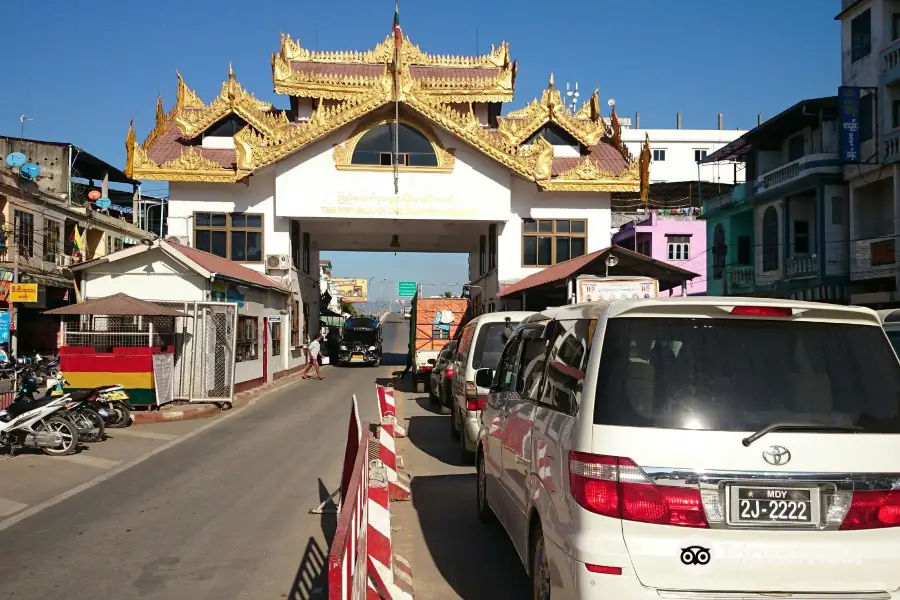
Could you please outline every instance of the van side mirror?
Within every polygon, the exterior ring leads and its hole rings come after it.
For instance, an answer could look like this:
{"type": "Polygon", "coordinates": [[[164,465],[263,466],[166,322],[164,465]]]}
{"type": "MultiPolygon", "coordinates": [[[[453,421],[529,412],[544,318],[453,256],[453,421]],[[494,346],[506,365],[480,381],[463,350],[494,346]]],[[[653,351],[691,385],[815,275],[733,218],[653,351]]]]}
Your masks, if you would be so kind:
{"type": "Polygon", "coordinates": [[[478,388],[491,388],[493,383],[494,373],[492,369],[488,368],[483,368],[476,371],[475,378],[475,383],[478,388]]]}
{"type": "Polygon", "coordinates": [[[427,363],[433,366],[436,362],[435,359],[429,359],[428,358],[427,363]]]}

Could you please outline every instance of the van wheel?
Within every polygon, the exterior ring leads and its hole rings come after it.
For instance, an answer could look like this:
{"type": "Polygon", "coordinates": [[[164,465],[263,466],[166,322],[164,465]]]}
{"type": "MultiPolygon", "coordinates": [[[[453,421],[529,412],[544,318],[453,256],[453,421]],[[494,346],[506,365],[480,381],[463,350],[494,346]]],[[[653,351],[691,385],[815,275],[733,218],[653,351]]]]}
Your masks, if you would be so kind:
{"type": "Polygon", "coordinates": [[[456,424],[456,412],[455,407],[451,406],[450,409],[450,416],[449,420],[450,426],[450,433],[451,439],[456,440],[460,438],[460,432],[456,424]]]}
{"type": "Polygon", "coordinates": [[[487,524],[493,523],[496,519],[495,515],[488,502],[486,494],[486,476],[483,453],[479,452],[477,456],[476,470],[477,484],[476,482],[477,505],[477,510],[479,519],[482,523],[487,524]]]}
{"type": "Polygon", "coordinates": [[[536,524],[531,534],[530,553],[530,571],[532,583],[532,598],[535,600],[549,600],[551,596],[549,569],[544,538],[540,525],[536,524]]]}

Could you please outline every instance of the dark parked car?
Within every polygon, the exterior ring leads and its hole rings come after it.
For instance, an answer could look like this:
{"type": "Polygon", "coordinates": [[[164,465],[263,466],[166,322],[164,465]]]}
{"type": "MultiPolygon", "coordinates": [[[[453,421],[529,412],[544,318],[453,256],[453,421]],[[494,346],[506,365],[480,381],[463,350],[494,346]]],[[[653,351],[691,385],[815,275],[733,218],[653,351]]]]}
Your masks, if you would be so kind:
{"type": "Polygon", "coordinates": [[[451,341],[441,350],[436,360],[430,375],[430,391],[429,396],[432,402],[444,405],[449,407],[450,387],[450,381],[454,374],[451,360],[455,354],[458,342],[456,341],[451,341]]]}
{"type": "Polygon", "coordinates": [[[344,323],[342,339],[338,350],[337,365],[358,364],[364,364],[376,367],[380,365],[382,357],[382,343],[381,328],[378,319],[370,317],[358,317],[349,319],[344,323]]]}

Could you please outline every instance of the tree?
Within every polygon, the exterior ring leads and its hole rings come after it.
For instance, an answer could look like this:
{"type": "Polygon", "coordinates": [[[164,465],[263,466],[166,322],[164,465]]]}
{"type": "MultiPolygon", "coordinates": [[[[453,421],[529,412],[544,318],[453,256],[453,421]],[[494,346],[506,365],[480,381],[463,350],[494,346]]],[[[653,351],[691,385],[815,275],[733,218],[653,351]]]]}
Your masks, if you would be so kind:
{"type": "Polygon", "coordinates": [[[346,313],[352,315],[350,316],[355,316],[358,312],[356,306],[352,303],[341,301],[340,306],[342,313],[346,313]]]}
{"type": "Polygon", "coordinates": [[[450,298],[454,297],[454,296],[453,292],[448,290],[443,293],[444,298],[450,298]]]}

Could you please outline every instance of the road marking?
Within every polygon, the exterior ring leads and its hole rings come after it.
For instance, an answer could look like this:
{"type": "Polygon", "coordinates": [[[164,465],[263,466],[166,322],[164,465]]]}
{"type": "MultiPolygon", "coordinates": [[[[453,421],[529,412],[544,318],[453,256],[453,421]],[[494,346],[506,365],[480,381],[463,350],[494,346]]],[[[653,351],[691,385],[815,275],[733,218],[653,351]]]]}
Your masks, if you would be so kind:
{"type": "Polygon", "coordinates": [[[72,455],[57,457],[59,459],[84,465],[102,469],[110,469],[121,464],[121,461],[105,459],[82,454],[74,454],[72,455]]]}
{"type": "Polygon", "coordinates": [[[258,400],[265,398],[269,394],[265,394],[251,399],[246,406],[230,410],[220,417],[206,424],[199,428],[166,443],[131,461],[120,465],[98,476],[91,480],[32,507],[26,509],[0,522],[0,532],[22,521],[62,502],[113,477],[118,474],[143,462],[164,451],[238,415],[256,404],[258,400]]]}
{"type": "Polygon", "coordinates": [[[148,439],[166,440],[166,441],[175,439],[177,436],[173,434],[158,433],[154,432],[129,429],[115,429],[106,431],[112,437],[118,436],[147,438],[148,439]]]}
{"type": "Polygon", "coordinates": [[[10,500],[0,497],[0,518],[8,516],[27,508],[27,504],[22,503],[10,500]]]}

